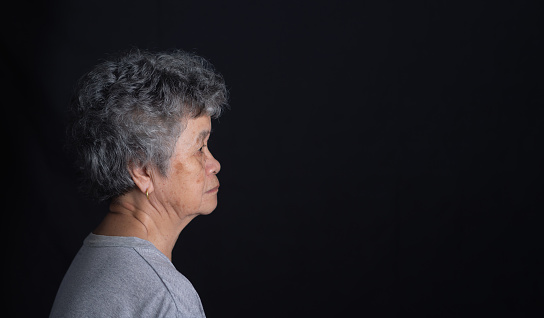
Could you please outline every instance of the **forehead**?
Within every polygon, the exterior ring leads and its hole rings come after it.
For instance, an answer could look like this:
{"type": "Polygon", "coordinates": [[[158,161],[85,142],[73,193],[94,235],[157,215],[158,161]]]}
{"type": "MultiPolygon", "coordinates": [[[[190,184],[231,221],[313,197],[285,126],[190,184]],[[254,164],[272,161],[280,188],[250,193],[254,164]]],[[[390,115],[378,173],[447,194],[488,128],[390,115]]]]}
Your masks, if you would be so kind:
{"type": "Polygon", "coordinates": [[[211,129],[211,116],[201,116],[196,118],[190,118],[185,120],[184,125],[185,127],[180,136],[177,143],[181,146],[185,146],[189,147],[197,143],[204,138],[210,133],[211,129]]]}

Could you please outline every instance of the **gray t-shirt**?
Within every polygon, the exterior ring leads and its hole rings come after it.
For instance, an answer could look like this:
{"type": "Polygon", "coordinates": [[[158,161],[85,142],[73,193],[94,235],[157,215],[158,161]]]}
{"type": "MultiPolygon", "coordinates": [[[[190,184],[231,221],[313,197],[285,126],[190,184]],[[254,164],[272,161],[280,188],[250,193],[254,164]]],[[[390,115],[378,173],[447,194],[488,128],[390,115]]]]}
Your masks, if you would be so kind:
{"type": "Polygon", "coordinates": [[[151,242],[133,237],[120,237],[96,235],[91,233],[85,240],[82,247],[74,259],[60,286],[51,312],[50,317],[205,317],[200,298],[192,285],[174,266],[169,259],[156,248],[151,242]]]}

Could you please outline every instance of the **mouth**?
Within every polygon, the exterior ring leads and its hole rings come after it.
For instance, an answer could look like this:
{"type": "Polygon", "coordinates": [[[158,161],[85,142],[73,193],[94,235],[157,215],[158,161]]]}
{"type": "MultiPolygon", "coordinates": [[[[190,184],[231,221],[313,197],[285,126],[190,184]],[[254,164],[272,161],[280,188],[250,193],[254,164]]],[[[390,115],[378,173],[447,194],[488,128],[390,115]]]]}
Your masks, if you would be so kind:
{"type": "Polygon", "coordinates": [[[206,190],[206,194],[211,194],[217,192],[219,188],[219,185],[217,185],[217,186],[207,191],[206,190]]]}

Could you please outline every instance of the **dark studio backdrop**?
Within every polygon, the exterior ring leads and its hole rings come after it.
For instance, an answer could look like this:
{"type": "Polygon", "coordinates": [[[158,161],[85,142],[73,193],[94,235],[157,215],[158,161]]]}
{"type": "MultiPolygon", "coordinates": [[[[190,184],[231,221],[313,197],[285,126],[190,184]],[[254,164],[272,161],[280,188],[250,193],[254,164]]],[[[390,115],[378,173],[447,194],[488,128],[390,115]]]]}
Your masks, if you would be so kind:
{"type": "Polygon", "coordinates": [[[542,4],[533,1],[162,1],[51,1],[38,4],[19,2],[2,14],[2,54],[4,145],[4,222],[7,302],[7,310],[21,317],[47,316],[62,278],[84,239],[107,212],[107,205],[92,202],[78,193],[75,172],[63,148],[67,106],[76,80],[109,53],[133,47],[155,50],[179,48],[207,57],[225,77],[230,93],[231,110],[216,122],[209,147],[221,163],[219,205],[212,215],[196,218],[182,233],[173,254],[174,265],[194,283],[209,318],[219,317],[540,317],[544,314],[542,136],[544,112],[542,4]]]}

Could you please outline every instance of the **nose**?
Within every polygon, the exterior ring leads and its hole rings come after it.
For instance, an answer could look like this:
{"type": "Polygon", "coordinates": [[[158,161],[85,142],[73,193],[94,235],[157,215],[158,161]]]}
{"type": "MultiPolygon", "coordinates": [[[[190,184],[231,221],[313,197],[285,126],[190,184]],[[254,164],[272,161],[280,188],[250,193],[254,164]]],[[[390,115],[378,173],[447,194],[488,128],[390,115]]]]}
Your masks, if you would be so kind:
{"type": "Polygon", "coordinates": [[[221,166],[218,160],[216,160],[212,154],[208,150],[208,157],[206,161],[206,173],[209,174],[216,174],[220,172],[221,166]]]}

